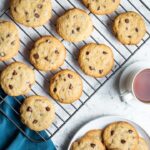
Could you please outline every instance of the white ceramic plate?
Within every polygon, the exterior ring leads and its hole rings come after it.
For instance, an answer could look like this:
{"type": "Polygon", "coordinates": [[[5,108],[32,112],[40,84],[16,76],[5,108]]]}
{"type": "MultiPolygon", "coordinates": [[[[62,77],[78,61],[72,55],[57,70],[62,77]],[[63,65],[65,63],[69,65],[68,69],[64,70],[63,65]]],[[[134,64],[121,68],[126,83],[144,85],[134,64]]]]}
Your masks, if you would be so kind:
{"type": "Polygon", "coordinates": [[[122,117],[116,116],[104,116],[106,117],[101,117],[93,120],[84,125],[75,135],[72,139],[69,145],[68,150],[70,150],[72,143],[79,138],[80,138],[88,131],[94,129],[102,129],[109,124],[113,122],[122,121],[124,121],[128,122],[134,126],[138,132],[140,136],[144,138],[146,140],[144,141],[148,141],[147,142],[150,150],[150,137],[148,135],[140,126],[133,122],[129,120],[121,118],[122,117]]]}

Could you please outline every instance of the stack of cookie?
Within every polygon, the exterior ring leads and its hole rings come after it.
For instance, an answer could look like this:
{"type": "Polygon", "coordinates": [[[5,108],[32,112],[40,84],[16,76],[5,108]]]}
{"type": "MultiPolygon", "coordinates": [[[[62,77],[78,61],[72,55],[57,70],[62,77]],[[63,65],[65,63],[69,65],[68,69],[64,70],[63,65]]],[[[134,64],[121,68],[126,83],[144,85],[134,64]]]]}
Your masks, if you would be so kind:
{"type": "Polygon", "coordinates": [[[130,124],[126,122],[114,122],[116,123],[112,123],[107,126],[102,130],[98,129],[89,131],[82,137],[76,141],[72,144],[71,150],[112,150],[147,150],[149,149],[147,144],[143,138],[139,137],[139,136],[135,128],[130,124]]]}
{"type": "MultiPolygon", "coordinates": [[[[114,59],[113,50],[108,46],[104,44],[90,43],[83,46],[80,50],[78,60],[81,70],[87,75],[97,78],[102,78],[110,73],[114,65],[114,59]]],[[[30,60],[33,67],[41,71],[52,71],[56,70],[63,65],[66,57],[66,50],[63,44],[57,39],[51,36],[44,36],[36,41],[30,53],[30,60]]],[[[43,25],[48,22],[52,15],[52,6],[50,0],[10,0],[10,9],[13,19],[17,22],[28,27],[37,27],[43,25]]],[[[57,19],[56,24],[56,31],[62,38],[70,42],[81,42],[90,36],[93,31],[93,23],[91,17],[83,10],[76,8],[74,8],[69,10],[57,19]]],[[[28,66],[20,62],[14,62],[2,71],[0,79],[2,89],[9,95],[14,96],[25,95],[30,91],[32,86],[35,82],[35,75],[33,70],[28,66]]],[[[83,86],[82,79],[76,72],[66,69],[67,70],[62,70],[55,74],[50,80],[50,95],[56,100],[64,104],[68,104],[72,103],[80,98],[82,94],[83,86]]],[[[21,109],[21,117],[23,122],[29,127],[34,130],[41,130],[47,128],[50,123],[52,123],[54,112],[52,104],[47,102],[47,98],[33,96],[26,99],[21,109]],[[45,121],[42,126],[41,122],[43,119],[45,121]]],[[[145,23],[140,15],[134,12],[128,12],[120,15],[114,20],[113,29],[114,33],[120,42],[124,44],[138,44],[143,37],[146,31],[145,23]]],[[[0,61],[8,61],[18,53],[20,44],[19,37],[19,32],[15,25],[8,21],[0,20],[0,61]]],[[[99,15],[109,14],[115,11],[120,4],[120,0],[83,0],[83,2],[92,13],[99,15]]]]}

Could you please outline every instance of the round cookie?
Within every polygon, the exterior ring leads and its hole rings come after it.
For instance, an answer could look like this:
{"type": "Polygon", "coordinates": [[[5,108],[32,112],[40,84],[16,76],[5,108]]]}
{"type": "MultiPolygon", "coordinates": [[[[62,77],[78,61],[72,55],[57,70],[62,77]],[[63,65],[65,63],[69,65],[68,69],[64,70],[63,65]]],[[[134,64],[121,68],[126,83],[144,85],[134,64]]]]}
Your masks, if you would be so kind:
{"type": "Polygon", "coordinates": [[[102,44],[100,44],[90,43],[81,48],[79,55],[78,61],[81,69],[82,69],[84,73],[90,76],[99,78],[102,77],[103,77],[109,73],[113,67],[114,63],[114,58],[112,50],[107,46],[102,44]]]}
{"type": "Polygon", "coordinates": [[[35,78],[34,71],[26,65],[20,62],[14,62],[7,66],[2,72],[0,77],[1,85],[2,88],[5,92],[6,93],[11,96],[15,96],[24,95],[28,93],[30,91],[31,87],[35,82],[35,78]]]}
{"type": "Polygon", "coordinates": [[[95,14],[100,15],[110,14],[116,10],[120,3],[120,0],[82,0],[85,5],[91,12],[95,14]]]}
{"type": "Polygon", "coordinates": [[[68,10],[65,14],[58,18],[56,25],[56,30],[61,37],[66,40],[72,42],[78,42],[83,40],[90,36],[93,30],[92,20],[91,19],[89,15],[84,11],[80,9],[75,8],[73,9],[68,10]]]}
{"type": "Polygon", "coordinates": [[[87,132],[84,136],[85,137],[87,137],[98,140],[102,142],[102,130],[98,129],[96,130],[91,130],[87,132]]]}
{"type": "Polygon", "coordinates": [[[2,20],[0,20],[0,61],[5,61],[10,59],[15,56],[18,52],[20,44],[19,37],[19,33],[16,26],[11,22],[2,20]]]}
{"type": "Polygon", "coordinates": [[[51,18],[51,9],[52,11],[51,1],[49,0],[17,0],[11,0],[10,6],[10,10],[13,17],[15,21],[20,23],[26,26],[31,27],[35,27],[43,25],[51,18]]]}
{"type": "Polygon", "coordinates": [[[47,129],[52,123],[54,121],[55,113],[54,105],[45,97],[41,96],[30,96],[25,100],[21,106],[20,111],[21,118],[22,122],[26,125],[31,129],[35,131],[41,131],[47,129]]]}
{"type": "Polygon", "coordinates": [[[137,132],[133,126],[126,122],[116,122],[114,123],[113,123],[107,126],[104,130],[103,135],[103,139],[104,143],[108,150],[109,149],[113,149],[130,150],[128,149],[132,150],[135,150],[138,144],[139,137],[137,132]]]}
{"type": "Polygon", "coordinates": [[[33,49],[31,51],[30,56],[30,60],[33,65],[38,69],[44,71],[56,70],[57,69],[63,64],[66,56],[66,52],[65,48],[61,42],[55,38],[51,36],[45,36],[36,41],[36,42],[33,49]]]}
{"type": "Polygon", "coordinates": [[[105,150],[105,149],[102,143],[95,139],[87,137],[82,137],[82,138],[76,141],[72,144],[71,150],[105,150]]]}
{"type": "Polygon", "coordinates": [[[81,78],[78,74],[70,70],[62,70],[53,76],[50,81],[50,95],[56,100],[57,100],[62,103],[68,104],[72,103],[80,98],[81,94],[82,94],[83,86],[81,78]]]}
{"type": "Polygon", "coordinates": [[[134,12],[126,12],[121,14],[117,17],[116,18],[114,21],[113,27],[113,31],[115,35],[120,42],[124,44],[131,45],[137,44],[141,41],[144,36],[146,32],[146,27],[143,19],[138,13],[134,12]]]}
{"type": "Polygon", "coordinates": [[[146,142],[143,138],[139,138],[139,140],[136,150],[149,150],[148,144],[146,142]]]}

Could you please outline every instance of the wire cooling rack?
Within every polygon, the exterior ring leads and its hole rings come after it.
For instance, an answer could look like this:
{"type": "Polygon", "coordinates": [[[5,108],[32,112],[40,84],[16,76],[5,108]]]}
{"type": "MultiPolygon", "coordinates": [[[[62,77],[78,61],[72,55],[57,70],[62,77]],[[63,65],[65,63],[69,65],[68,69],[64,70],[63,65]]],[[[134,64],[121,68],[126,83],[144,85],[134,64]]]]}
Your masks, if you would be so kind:
{"type": "MultiPolygon", "coordinates": [[[[39,136],[39,140],[36,140],[26,134],[26,132],[14,121],[8,116],[5,113],[1,108],[0,112],[18,128],[22,134],[23,134],[30,140],[35,142],[44,141],[52,137],[63,127],[90,98],[119,70],[150,38],[150,9],[144,1],[138,0],[135,3],[135,0],[122,0],[122,1],[118,9],[114,13],[110,15],[98,16],[91,13],[87,10],[80,0],[53,0],[53,15],[52,19],[48,23],[41,27],[35,28],[28,28],[17,23],[13,20],[10,14],[9,9],[5,10],[0,16],[1,20],[2,19],[10,20],[15,23],[20,31],[20,37],[21,47],[18,55],[14,58],[8,62],[4,62],[0,63],[0,68],[2,69],[6,67],[10,63],[14,61],[21,61],[26,63],[32,67],[36,74],[36,83],[33,87],[29,95],[36,94],[46,96],[52,99],[49,94],[49,83],[50,77],[54,75],[58,71],[67,68],[73,70],[78,73],[83,78],[84,88],[82,96],[79,100],[69,105],[65,105],[60,103],[56,101],[53,101],[56,107],[56,120],[48,130],[46,130],[49,136],[47,139],[42,136],[40,132],[36,132],[39,136]],[[30,63],[29,58],[29,52],[35,40],[44,35],[52,35],[59,39],[65,46],[67,51],[67,57],[64,65],[54,72],[50,72],[46,73],[36,70],[30,63]],[[89,42],[102,43],[106,44],[112,48],[114,53],[115,59],[115,65],[110,74],[103,78],[92,78],[85,75],[80,69],[77,63],[77,58],[78,52],[81,47],[89,42]],[[93,21],[94,25],[94,31],[92,35],[86,40],[82,42],[76,43],[70,43],[60,38],[55,31],[55,23],[57,18],[61,15],[68,9],[74,7],[80,8],[86,10],[91,17],[93,21]],[[123,45],[117,41],[114,37],[112,33],[111,26],[112,28],[112,22],[115,16],[122,12],[131,11],[131,10],[139,13],[145,20],[147,27],[147,31],[145,36],[142,40],[138,45],[131,46],[127,46],[123,45]]],[[[19,114],[16,109],[11,106],[2,96],[0,104],[5,103],[9,106],[16,115],[20,115],[19,114]]],[[[20,101],[15,96],[15,99],[19,106],[21,105],[20,101]]]]}

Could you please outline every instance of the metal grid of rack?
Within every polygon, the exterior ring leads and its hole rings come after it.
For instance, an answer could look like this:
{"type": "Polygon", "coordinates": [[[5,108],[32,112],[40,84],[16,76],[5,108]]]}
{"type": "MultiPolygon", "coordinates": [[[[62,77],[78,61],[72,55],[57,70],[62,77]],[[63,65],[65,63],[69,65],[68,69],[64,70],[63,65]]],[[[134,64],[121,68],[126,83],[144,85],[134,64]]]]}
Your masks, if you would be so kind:
{"type": "MultiPolygon", "coordinates": [[[[41,27],[35,28],[28,28],[21,25],[15,22],[12,18],[8,9],[1,14],[0,17],[7,20],[12,20],[20,30],[20,37],[21,47],[18,55],[8,62],[4,62],[0,64],[0,68],[5,68],[8,64],[14,61],[22,61],[30,65],[35,72],[36,76],[36,83],[33,87],[29,95],[37,94],[41,95],[46,96],[52,99],[49,94],[48,90],[49,82],[50,77],[54,75],[56,72],[65,68],[68,68],[78,73],[83,78],[84,88],[82,96],[79,100],[69,105],[65,105],[60,103],[56,101],[53,101],[56,107],[56,120],[48,130],[46,130],[49,136],[48,138],[43,137],[40,132],[36,132],[39,136],[39,140],[36,140],[26,134],[26,132],[15,122],[8,116],[5,113],[1,108],[0,112],[9,120],[29,139],[34,142],[45,141],[50,138],[54,136],[76,113],[110,78],[139,50],[150,38],[150,16],[143,15],[150,13],[150,8],[141,0],[136,1],[132,0],[123,0],[119,7],[117,11],[110,15],[100,16],[95,15],[89,12],[81,2],[80,0],[53,0],[53,16],[51,20],[45,25],[41,27]],[[44,35],[52,35],[59,39],[65,46],[67,51],[67,57],[65,61],[65,64],[56,71],[52,72],[45,73],[35,69],[30,63],[28,55],[31,48],[36,39],[44,35]],[[77,61],[78,50],[84,45],[90,42],[104,43],[110,46],[113,50],[115,58],[115,65],[110,74],[103,78],[92,78],[87,76],[82,72],[78,66],[77,61]],[[86,10],[89,15],[91,16],[94,23],[94,31],[92,35],[86,40],[82,42],[78,43],[70,43],[60,38],[55,31],[55,22],[58,17],[68,9],[73,7],[77,7],[86,10]],[[116,16],[121,12],[125,12],[131,10],[136,11],[142,15],[145,20],[147,27],[147,31],[145,36],[142,40],[138,45],[130,46],[123,45],[116,40],[112,34],[111,27],[112,22],[115,16],[116,16]]],[[[14,108],[2,97],[0,97],[1,101],[0,104],[5,103],[9,106],[16,115],[19,115],[19,112],[14,108]]],[[[21,102],[15,96],[14,98],[18,104],[18,108],[21,104],[21,102]]]]}

